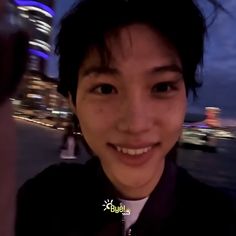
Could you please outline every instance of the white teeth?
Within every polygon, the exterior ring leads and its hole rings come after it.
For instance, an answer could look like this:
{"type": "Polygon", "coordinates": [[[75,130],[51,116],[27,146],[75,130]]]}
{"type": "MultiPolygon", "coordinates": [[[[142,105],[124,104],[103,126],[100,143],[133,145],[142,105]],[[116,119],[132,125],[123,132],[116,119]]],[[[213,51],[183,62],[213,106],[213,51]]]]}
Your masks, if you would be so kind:
{"type": "Polygon", "coordinates": [[[121,152],[125,153],[126,155],[129,151],[129,150],[125,148],[121,148],[121,152]]]}
{"type": "Polygon", "coordinates": [[[124,154],[128,154],[133,156],[134,155],[140,155],[149,151],[152,147],[148,147],[140,149],[130,149],[124,148],[117,146],[116,147],[117,151],[124,153],[124,154]]]}

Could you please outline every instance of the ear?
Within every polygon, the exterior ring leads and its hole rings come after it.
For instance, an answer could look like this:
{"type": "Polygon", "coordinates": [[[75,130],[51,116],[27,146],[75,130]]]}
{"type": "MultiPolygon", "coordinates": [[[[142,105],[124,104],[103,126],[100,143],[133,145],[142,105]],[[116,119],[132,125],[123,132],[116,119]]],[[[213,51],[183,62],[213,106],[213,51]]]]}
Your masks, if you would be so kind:
{"type": "Polygon", "coordinates": [[[74,114],[76,114],[76,108],[73,102],[72,96],[69,92],[68,100],[69,106],[74,114]]]}

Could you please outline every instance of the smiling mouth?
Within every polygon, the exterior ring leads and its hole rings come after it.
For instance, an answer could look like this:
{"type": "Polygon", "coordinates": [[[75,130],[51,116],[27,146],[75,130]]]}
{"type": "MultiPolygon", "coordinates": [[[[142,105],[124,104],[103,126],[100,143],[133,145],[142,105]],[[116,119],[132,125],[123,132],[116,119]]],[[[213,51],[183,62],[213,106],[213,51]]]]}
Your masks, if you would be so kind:
{"type": "Polygon", "coordinates": [[[117,151],[124,154],[132,156],[138,156],[144,154],[148,152],[155,146],[156,146],[156,144],[141,148],[131,148],[121,147],[116,145],[110,144],[110,146],[111,146],[117,151]]]}

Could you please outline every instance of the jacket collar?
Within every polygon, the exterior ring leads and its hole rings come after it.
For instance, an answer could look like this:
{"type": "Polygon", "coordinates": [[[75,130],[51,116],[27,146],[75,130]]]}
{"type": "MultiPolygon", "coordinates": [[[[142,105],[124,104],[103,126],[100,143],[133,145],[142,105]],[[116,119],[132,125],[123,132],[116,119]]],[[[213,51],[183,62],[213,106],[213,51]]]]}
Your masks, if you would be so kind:
{"type": "Polygon", "coordinates": [[[166,160],[165,165],[164,171],[160,180],[153,191],[150,195],[137,221],[133,226],[133,230],[138,231],[142,231],[147,232],[154,228],[158,232],[162,226],[172,213],[175,207],[176,203],[175,197],[176,189],[177,171],[177,167],[171,160],[166,160]]]}
{"type": "MultiPolygon", "coordinates": [[[[135,231],[143,231],[147,232],[147,229],[155,228],[156,229],[161,227],[161,226],[170,215],[173,210],[175,206],[175,194],[176,188],[177,170],[177,166],[171,160],[167,159],[165,163],[165,167],[162,176],[150,196],[143,208],[137,221],[133,226],[135,231]]],[[[109,200],[113,200],[113,204],[116,206],[119,206],[120,202],[117,198],[115,189],[112,184],[106,176],[101,166],[99,161],[95,160],[90,162],[90,173],[93,177],[93,193],[96,198],[96,202],[95,207],[96,211],[96,215],[95,219],[97,227],[105,227],[106,224],[115,224],[121,226],[122,217],[121,213],[113,213],[106,210],[104,212],[104,206],[105,201],[109,200]]]]}

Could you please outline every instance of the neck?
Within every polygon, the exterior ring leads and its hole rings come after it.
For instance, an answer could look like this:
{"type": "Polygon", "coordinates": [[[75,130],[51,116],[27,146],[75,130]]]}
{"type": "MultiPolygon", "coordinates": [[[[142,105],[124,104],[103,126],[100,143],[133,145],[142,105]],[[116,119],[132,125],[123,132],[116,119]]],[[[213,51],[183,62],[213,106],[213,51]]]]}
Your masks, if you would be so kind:
{"type": "Polygon", "coordinates": [[[163,160],[160,164],[158,169],[156,171],[155,176],[153,176],[150,180],[146,182],[141,185],[132,187],[130,186],[119,184],[115,184],[118,194],[118,198],[119,197],[126,200],[140,200],[145,198],[149,196],[155,188],[156,186],[159,182],[163,173],[165,165],[165,160],[163,160]]]}

